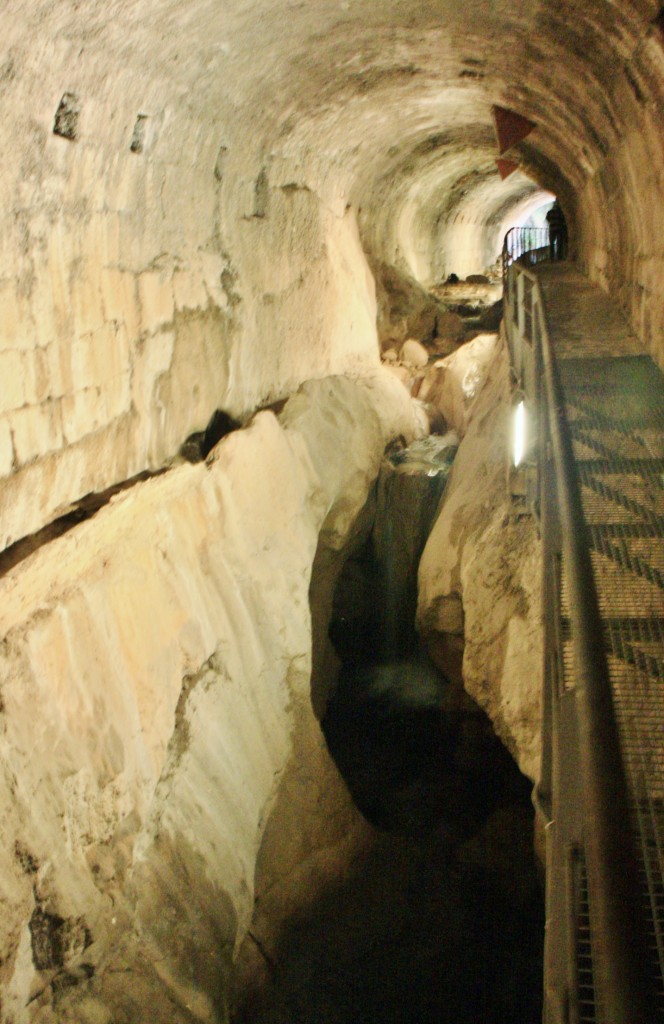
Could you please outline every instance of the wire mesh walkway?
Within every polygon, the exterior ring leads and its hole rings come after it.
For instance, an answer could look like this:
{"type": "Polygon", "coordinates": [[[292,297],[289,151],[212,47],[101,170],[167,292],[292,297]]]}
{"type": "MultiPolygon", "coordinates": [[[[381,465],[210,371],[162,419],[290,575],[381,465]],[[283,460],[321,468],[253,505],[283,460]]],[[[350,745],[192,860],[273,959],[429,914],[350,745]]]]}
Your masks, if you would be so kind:
{"type": "MultiPolygon", "coordinates": [[[[626,772],[647,925],[649,952],[658,1001],[656,1021],[664,1021],[664,402],[664,377],[649,356],[642,355],[624,320],[605,295],[567,264],[538,267],[551,343],[558,360],[586,520],[604,633],[612,692],[626,772]]],[[[580,862],[577,931],[577,1021],[610,1023],[595,1002],[588,929],[587,907],[583,899],[584,864],[580,862]]],[[[562,688],[574,689],[574,665],[569,630],[569,608],[564,566],[561,580],[562,688]]]]}

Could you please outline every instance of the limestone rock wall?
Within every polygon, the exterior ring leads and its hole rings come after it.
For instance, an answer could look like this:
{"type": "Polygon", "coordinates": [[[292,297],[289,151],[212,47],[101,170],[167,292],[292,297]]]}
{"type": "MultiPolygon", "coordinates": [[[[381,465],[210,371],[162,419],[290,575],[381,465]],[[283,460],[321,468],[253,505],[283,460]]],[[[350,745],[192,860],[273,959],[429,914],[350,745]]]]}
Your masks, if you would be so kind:
{"type": "MultiPolygon", "coordinates": [[[[293,170],[264,167],[260,150],[273,127],[268,117],[256,134],[246,109],[238,112],[239,97],[222,94],[216,106],[206,91],[206,61],[224,58],[216,48],[177,54],[177,30],[168,4],[155,11],[149,31],[167,33],[169,55],[159,62],[139,8],[108,25],[104,4],[88,3],[85,12],[34,4],[35,17],[9,19],[4,42],[0,119],[13,142],[12,157],[0,161],[3,247],[0,257],[0,547],[4,548],[69,508],[76,499],[168,462],[189,433],[203,429],[217,407],[242,418],[264,403],[285,396],[306,379],[377,364],[374,289],[359,242],[354,215],[325,205],[313,187],[293,182],[293,170]]],[[[200,4],[195,33],[203,41],[211,13],[200,4]]]]}
{"type": "Polygon", "coordinates": [[[513,515],[507,477],[510,425],[509,376],[506,346],[501,339],[493,355],[484,385],[465,414],[466,430],[454,462],[439,515],[422,556],[419,573],[418,631],[431,643],[433,652],[443,669],[453,674],[458,647],[463,649],[462,669],[464,688],[489,715],[498,734],[525,774],[534,779],[539,777],[542,673],[541,576],[541,550],[533,517],[519,518],[513,515]]]}
{"type": "Polygon", "coordinates": [[[2,1021],[138,1021],[173,1021],[225,1020],[228,965],[254,913],[254,867],[264,831],[276,813],[286,813],[287,828],[272,827],[281,844],[273,873],[314,872],[326,849],[337,872],[365,835],[327,753],[310,705],[311,630],[307,590],[316,549],[342,547],[364,503],[385,443],[397,433],[411,438],[417,426],[406,390],[381,370],[356,382],[337,377],[310,384],[286,406],[281,423],[271,412],[259,413],[248,427],[223,438],[204,464],[182,465],[121,495],[77,529],[37,552],[2,579],[0,674],[0,1002],[2,1021]],[[311,800],[319,785],[325,800],[311,800]]]}

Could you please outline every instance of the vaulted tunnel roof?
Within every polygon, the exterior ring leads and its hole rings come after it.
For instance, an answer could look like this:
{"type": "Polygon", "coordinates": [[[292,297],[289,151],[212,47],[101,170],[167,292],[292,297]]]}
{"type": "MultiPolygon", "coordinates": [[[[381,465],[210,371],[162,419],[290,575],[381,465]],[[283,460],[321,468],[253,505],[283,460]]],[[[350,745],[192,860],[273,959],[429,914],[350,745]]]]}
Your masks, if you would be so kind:
{"type": "MultiPolygon", "coordinates": [[[[0,299],[6,312],[3,345],[22,376],[0,412],[0,476],[30,475],[51,515],[66,505],[66,494],[98,490],[169,457],[187,433],[203,426],[217,405],[239,415],[313,377],[353,369],[378,359],[371,281],[361,250],[430,284],[450,271],[479,272],[495,254],[509,219],[545,189],[559,195],[570,221],[575,249],[592,278],[617,290],[637,332],[658,356],[664,317],[655,297],[661,272],[664,62],[658,0],[464,0],[317,0],[228,0],[17,1],[3,19],[0,106],[6,136],[0,168],[4,244],[0,272],[0,299]],[[496,104],[534,121],[533,132],[505,155],[520,168],[503,182],[495,165],[498,149],[492,113],[496,104]],[[64,98],[72,106],[72,136],[53,134],[55,114],[64,98]]],[[[29,529],[18,482],[5,500],[29,529]]],[[[18,534],[15,521],[3,531],[5,543],[18,534]]]]}

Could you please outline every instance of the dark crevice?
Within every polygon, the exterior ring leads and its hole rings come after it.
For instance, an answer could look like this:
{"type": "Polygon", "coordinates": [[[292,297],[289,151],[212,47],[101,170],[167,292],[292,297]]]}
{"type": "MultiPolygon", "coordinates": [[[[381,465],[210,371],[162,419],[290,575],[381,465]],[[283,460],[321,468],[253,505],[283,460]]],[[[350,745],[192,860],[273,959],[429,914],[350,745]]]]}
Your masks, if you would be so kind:
{"type": "Polygon", "coordinates": [[[294,915],[273,952],[274,967],[234,1007],[233,1024],[541,1024],[541,893],[535,871],[522,868],[529,858],[531,811],[526,809],[494,817],[477,838],[452,848],[438,828],[418,837],[379,834],[371,850],[338,882],[330,884],[315,902],[294,915]]]}
{"type": "Polygon", "coordinates": [[[334,594],[330,635],[343,667],[322,723],[328,746],[359,810],[376,828],[372,845],[342,876],[324,886],[314,901],[304,899],[270,948],[270,971],[259,973],[234,1002],[234,1024],[462,1024],[539,1024],[542,1010],[542,893],[532,845],[533,823],[530,787],[494,733],[488,718],[462,689],[437,672],[419,648],[414,628],[417,564],[435,512],[453,453],[434,437],[414,453],[395,447],[385,462],[377,496],[373,530],[349,555],[334,594]]]}
{"type": "Polygon", "coordinates": [[[219,148],[214,169],[214,177],[217,182],[221,182],[223,180],[224,168],[226,157],[228,150],[226,146],[222,145],[219,148]]]}
{"type": "Polygon", "coordinates": [[[223,410],[217,409],[213,414],[205,430],[193,433],[187,438],[178,452],[188,462],[195,463],[206,459],[213,447],[226,435],[242,427],[242,423],[223,410]]]}
{"type": "MultiPolygon", "coordinates": [[[[90,519],[116,495],[148,480],[168,472],[173,467],[169,464],[155,470],[145,470],[126,480],[117,483],[99,492],[91,492],[81,498],[65,513],[32,534],[16,541],[0,553],[0,579],[6,574],[42,547],[66,534],[75,527],[90,519]]],[[[191,463],[204,461],[218,442],[234,431],[242,428],[244,424],[223,410],[217,409],[212,415],[205,430],[196,432],[188,436],[179,449],[178,456],[191,463]]],[[[282,410],[288,399],[284,398],[262,407],[278,414],[282,410]]]]}
{"type": "MultiPolygon", "coordinates": [[[[167,465],[155,470],[145,470],[124,481],[116,483],[102,491],[89,493],[76,502],[68,511],[36,532],[17,541],[0,553],[0,578],[42,547],[64,535],[83,522],[90,519],[116,495],[148,480],[168,472],[171,466],[167,465]]],[[[189,462],[195,463],[205,460],[215,445],[225,436],[235,430],[241,428],[243,424],[218,408],[213,414],[205,430],[191,434],[180,447],[178,455],[189,462]]],[[[280,404],[276,403],[274,408],[279,408],[280,404]]]]}
{"type": "Polygon", "coordinates": [[[0,578],[42,547],[62,536],[86,520],[90,519],[116,495],[154,477],[158,476],[167,471],[165,467],[155,471],[144,471],[125,481],[115,484],[101,492],[91,492],[79,500],[69,511],[34,533],[15,542],[0,553],[0,578]]]}
{"type": "Polygon", "coordinates": [[[662,7],[654,20],[654,25],[658,32],[660,41],[664,44],[664,7],[662,7]]]}
{"type": "Polygon", "coordinates": [[[78,125],[80,112],[80,108],[78,98],[74,93],[69,92],[65,92],[62,97],[55,116],[53,131],[54,134],[72,141],[76,139],[78,135],[78,125]]]}
{"type": "Polygon", "coordinates": [[[148,118],[147,115],[139,113],[136,120],[130,145],[130,151],[136,154],[142,154],[145,147],[147,123],[148,118]]]}

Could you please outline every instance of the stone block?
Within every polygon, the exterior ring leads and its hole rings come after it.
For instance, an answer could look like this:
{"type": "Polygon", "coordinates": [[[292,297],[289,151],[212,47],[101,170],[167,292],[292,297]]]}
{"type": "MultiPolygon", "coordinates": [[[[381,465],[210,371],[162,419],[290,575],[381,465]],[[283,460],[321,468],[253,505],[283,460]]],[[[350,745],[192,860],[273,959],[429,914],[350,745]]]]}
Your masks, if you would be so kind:
{"type": "Polygon", "coordinates": [[[171,332],[164,332],[148,337],[141,345],[133,359],[132,376],[132,398],[140,414],[147,414],[151,409],[154,398],[154,390],[157,379],[167,372],[170,368],[175,346],[175,334],[171,332]]]}
{"type": "Polygon", "coordinates": [[[25,394],[23,364],[23,358],[24,354],[19,351],[6,350],[0,353],[0,413],[17,409],[23,406],[25,402],[25,394]]]}
{"type": "Polygon", "coordinates": [[[114,350],[113,364],[114,368],[114,375],[118,372],[122,372],[131,368],[130,343],[128,328],[125,324],[113,324],[108,326],[112,333],[112,338],[111,343],[114,350]]]}
{"type": "Polygon", "coordinates": [[[77,266],[77,273],[72,279],[70,285],[70,301],[74,316],[74,321],[76,333],[81,335],[95,330],[104,323],[104,312],[98,282],[86,263],[82,263],[77,266]]]}
{"type": "Polygon", "coordinates": [[[92,387],[66,396],[62,400],[62,421],[64,438],[68,444],[72,444],[89,434],[93,433],[105,424],[105,407],[100,395],[100,388],[92,387]]]}
{"type": "Polygon", "coordinates": [[[59,397],[74,390],[72,377],[71,360],[71,347],[69,341],[55,341],[47,346],[44,351],[45,353],[49,392],[52,397],[59,397]]]}
{"type": "Polygon", "coordinates": [[[103,267],[101,274],[101,288],[106,322],[114,322],[126,325],[130,337],[137,337],[140,330],[140,315],[136,277],[133,273],[114,267],[103,267]]]}
{"type": "Polygon", "coordinates": [[[32,339],[26,338],[25,344],[21,344],[21,339],[26,337],[22,327],[18,301],[16,295],[15,284],[12,279],[0,289],[0,309],[2,309],[2,315],[0,319],[0,350],[21,347],[27,347],[32,339]]]}
{"type": "Polygon", "coordinates": [[[201,272],[193,269],[175,271],[173,278],[173,285],[175,306],[178,310],[189,309],[204,309],[208,303],[208,296],[201,272]]]}
{"type": "Polygon", "coordinates": [[[174,300],[171,275],[156,271],[144,271],[138,277],[138,285],[141,314],[141,332],[153,333],[159,329],[172,322],[174,314],[174,300]]]}
{"type": "Polygon", "coordinates": [[[96,359],[96,350],[93,341],[93,335],[88,334],[73,339],[70,347],[71,357],[72,382],[74,391],[80,391],[99,383],[99,374],[96,359]]]}
{"type": "Polygon", "coordinates": [[[10,427],[7,418],[0,418],[0,477],[6,477],[12,470],[14,454],[10,427]]]}
{"type": "Polygon", "coordinates": [[[108,423],[127,412],[131,404],[131,398],[130,375],[128,369],[123,373],[119,374],[108,380],[102,386],[100,398],[104,421],[108,423]]]}
{"type": "Polygon", "coordinates": [[[16,457],[19,465],[23,465],[35,458],[52,451],[60,449],[63,445],[62,412],[59,400],[50,400],[36,406],[27,406],[12,413],[10,417],[11,428],[13,432],[16,457]]]}
{"type": "Polygon", "coordinates": [[[23,354],[23,378],[25,397],[25,402],[32,405],[41,403],[53,395],[50,386],[46,348],[39,347],[23,354]]]}
{"type": "Polygon", "coordinates": [[[112,175],[108,180],[109,192],[109,200],[113,208],[120,211],[130,211],[136,208],[138,197],[143,190],[142,173],[143,169],[140,162],[135,159],[132,155],[128,153],[127,157],[118,159],[112,175]]]}
{"type": "Polygon", "coordinates": [[[71,347],[71,359],[74,390],[82,390],[88,387],[97,386],[126,370],[128,362],[128,347],[126,341],[126,330],[123,324],[120,332],[117,324],[111,323],[104,325],[94,332],[73,340],[71,347]]]}
{"type": "Polygon", "coordinates": [[[90,367],[94,374],[89,383],[94,384],[101,384],[115,376],[120,371],[116,361],[116,355],[114,346],[115,324],[105,324],[87,337],[89,352],[88,358],[90,367]]]}
{"type": "Polygon", "coordinates": [[[60,327],[61,332],[66,332],[71,321],[71,309],[66,262],[65,246],[61,232],[55,229],[49,239],[48,271],[49,277],[49,286],[52,299],[55,318],[60,327]]]}

